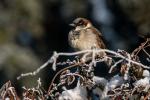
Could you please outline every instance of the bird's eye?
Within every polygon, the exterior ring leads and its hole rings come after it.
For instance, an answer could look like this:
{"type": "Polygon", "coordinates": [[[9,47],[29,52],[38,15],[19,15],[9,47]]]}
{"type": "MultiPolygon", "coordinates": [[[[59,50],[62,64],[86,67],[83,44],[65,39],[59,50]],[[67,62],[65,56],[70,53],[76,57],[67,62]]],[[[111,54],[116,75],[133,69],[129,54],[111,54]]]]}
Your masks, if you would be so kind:
{"type": "Polygon", "coordinates": [[[81,19],[79,22],[79,25],[83,25],[83,21],[81,19]]]}

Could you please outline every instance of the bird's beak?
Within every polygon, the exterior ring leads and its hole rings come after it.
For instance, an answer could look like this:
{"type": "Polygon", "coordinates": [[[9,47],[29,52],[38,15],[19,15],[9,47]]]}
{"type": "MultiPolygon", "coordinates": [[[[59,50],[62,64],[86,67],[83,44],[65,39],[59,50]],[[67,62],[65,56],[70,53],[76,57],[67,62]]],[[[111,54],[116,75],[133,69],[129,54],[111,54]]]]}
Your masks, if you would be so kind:
{"type": "Polygon", "coordinates": [[[75,25],[76,24],[73,23],[69,24],[70,26],[75,27],[75,25]]]}

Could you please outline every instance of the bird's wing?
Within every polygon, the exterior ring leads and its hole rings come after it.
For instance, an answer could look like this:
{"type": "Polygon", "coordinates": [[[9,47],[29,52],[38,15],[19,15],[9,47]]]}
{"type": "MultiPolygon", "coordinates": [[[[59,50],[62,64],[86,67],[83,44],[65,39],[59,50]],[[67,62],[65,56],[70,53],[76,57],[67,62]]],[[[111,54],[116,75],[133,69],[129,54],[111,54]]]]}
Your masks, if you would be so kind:
{"type": "Polygon", "coordinates": [[[96,28],[92,27],[89,27],[89,28],[92,32],[93,33],[96,35],[97,40],[99,44],[98,44],[100,48],[105,49],[106,47],[104,43],[104,39],[100,31],[99,32],[96,28]],[[97,33],[98,33],[98,34],[97,35],[97,33]]]}

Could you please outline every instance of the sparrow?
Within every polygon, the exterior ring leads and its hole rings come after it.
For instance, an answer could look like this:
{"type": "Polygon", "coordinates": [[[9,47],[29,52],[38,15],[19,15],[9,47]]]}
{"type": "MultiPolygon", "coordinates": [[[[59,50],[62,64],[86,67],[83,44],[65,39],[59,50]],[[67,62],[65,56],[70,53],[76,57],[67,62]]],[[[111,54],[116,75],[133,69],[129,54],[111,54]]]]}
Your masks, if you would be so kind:
{"type": "MultiPolygon", "coordinates": [[[[84,18],[77,18],[70,24],[73,28],[69,33],[68,38],[70,46],[76,50],[74,51],[79,51],[93,49],[93,48],[98,49],[105,49],[105,45],[102,38],[103,38],[103,37],[100,31],[99,31],[94,27],[90,21],[84,18]]],[[[106,53],[102,53],[98,55],[101,57],[105,55],[105,54],[106,53]]]]}

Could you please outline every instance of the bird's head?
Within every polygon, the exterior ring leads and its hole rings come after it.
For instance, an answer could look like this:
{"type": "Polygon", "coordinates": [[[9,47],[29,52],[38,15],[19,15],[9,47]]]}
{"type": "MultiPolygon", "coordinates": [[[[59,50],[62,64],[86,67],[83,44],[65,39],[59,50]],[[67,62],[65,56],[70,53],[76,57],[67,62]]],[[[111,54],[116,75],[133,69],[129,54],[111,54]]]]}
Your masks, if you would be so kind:
{"type": "Polygon", "coordinates": [[[76,30],[85,29],[92,26],[91,22],[88,20],[84,18],[77,18],[69,25],[75,28],[76,30]]]}

